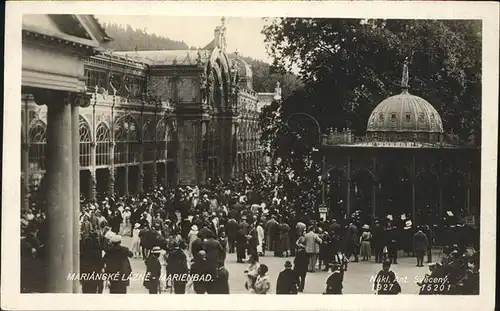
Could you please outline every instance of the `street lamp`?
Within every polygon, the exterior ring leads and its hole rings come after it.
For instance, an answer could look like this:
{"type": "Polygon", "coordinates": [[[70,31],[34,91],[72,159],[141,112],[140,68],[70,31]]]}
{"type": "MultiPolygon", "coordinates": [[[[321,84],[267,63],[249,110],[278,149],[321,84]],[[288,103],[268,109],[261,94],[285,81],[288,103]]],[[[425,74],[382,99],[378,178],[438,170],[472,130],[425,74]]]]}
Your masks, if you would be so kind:
{"type": "MultiPolygon", "coordinates": [[[[320,124],[316,118],[309,114],[304,112],[298,112],[290,115],[287,119],[287,124],[293,116],[303,116],[307,117],[312,120],[316,124],[318,132],[318,149],[319,151],[322,144],[322,133],[320,124]]],[[[322,178],[321,177],[322,189],[321,199],[322,203],[321,205],[323,208],[326,206],[325,201],[325,188],[326,166],[326,160],[324,152],[322,152],[322,178]],[[325,176],[323,176],[324,173],[325,176]]]]}

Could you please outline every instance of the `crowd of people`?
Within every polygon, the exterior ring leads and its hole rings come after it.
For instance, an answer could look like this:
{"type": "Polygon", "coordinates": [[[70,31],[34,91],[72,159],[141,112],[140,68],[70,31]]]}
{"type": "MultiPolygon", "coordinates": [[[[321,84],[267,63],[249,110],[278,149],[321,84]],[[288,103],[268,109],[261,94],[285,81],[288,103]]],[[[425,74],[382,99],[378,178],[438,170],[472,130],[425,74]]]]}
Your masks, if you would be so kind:
{"type": "MultiPolygon", "coordinates": [[[[410,214],[400,218],[372,218],[358,211],[343,219],[320,220],[311,206],[312,197],[307,195],[287,199],[283,187],[264,172],[226,183],[219,180],[210,180],[203,186],[164,188],[160,187],[144,194],[100,198],[96,203],[81,199],[80,273],[131,275],[132,271],[129,257],[144,259],[147,277],[143,281],[144,287],[152,294],[168,291],[178,294],[188,293],[229,294],[229,271],[225,268],[226,253],[236,253],[237,262],[249,264],[245,272],[247,279],[244,285],[250,293],[267,294],[276,286],[276,294],[295,294],[304,290],[306,275],[319,269],[329,272],[325,286],[324,294],[341,294],[344,275],[350,262],[371,261],[383,264],[379,280],[393,279],[390,266],[398,263],[398,250],[417,258],[417,266],[422,267],[425,254],[430,264],[433,246],[439,241],[444,246],[444,259],[430,266],[430,272],[420,285],[422,294],[472,294],[478,291],[479,252],[477,230],[461,224],[450,224],[445,227],[434,228],[424,225],[413,228],[410,214]],[[259,262],[260,256],[295,257],[285,261],[285,268],[279,275],[277,284],[270,284],[268,266],[259,262]],[[428,281],[434,277],[446,278],[450,286],[435,289],[428,281]],[[132,248],[124,247],[121,242],[126,235],[132,238],[132,248]]],[[[42,202],[33,203],[30,209],[21,211],[21,292],[44,292],[44,251],[47,240],[47,224],[42,202]]],[[[131,281],[128,277],[116,280],[81,280],[83,293],[102,293],[107,287],[110,293],[126,293],[131,281]]],[[[402,288],[385,291],[378,281],[373,290],[380,294],[398,293],[402,288]]]]}

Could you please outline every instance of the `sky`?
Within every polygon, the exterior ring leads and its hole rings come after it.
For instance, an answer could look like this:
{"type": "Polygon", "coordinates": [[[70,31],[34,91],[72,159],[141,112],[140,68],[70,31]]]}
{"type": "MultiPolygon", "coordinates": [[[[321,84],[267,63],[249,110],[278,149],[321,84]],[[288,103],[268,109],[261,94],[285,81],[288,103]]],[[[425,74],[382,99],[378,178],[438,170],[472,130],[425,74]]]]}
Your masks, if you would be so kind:
{"type": "MultiPolygon", "coordinates": [[[[99,15],[95,15],[101,23],[113,23],[125,26],[129,25],[133,28],[146,30],[146,32],[154,34],[178,41],[184,41],[188,46],[203,47],[213,39],[215,27],[221,25],[221,17],[191,17],[163,16],[99,15]]],[[[261,32],[263,27],[268,23],[261,18],[245,17],[226,17],[225,24],[226,24],[227,52],[230,53],[237,51],[242,55],[266,62],[271,63],[271,58],[267,55],[264,41],[265,37],[261,32]]]]}

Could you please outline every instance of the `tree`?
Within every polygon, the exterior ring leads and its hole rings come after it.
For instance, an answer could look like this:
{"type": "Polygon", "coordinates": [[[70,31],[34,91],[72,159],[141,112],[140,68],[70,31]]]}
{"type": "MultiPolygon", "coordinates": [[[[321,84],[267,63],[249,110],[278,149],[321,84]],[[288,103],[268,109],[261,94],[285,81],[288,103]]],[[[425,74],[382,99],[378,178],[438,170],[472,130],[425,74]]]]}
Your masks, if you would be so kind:
{"type": "Polygon", "coordinates": [[[282,18],[273,20],[264,30],[268,51],[273,57],[275,66],[289,71],[294,67],[299,68],[299,75],[304,83],[304,91],[287,98],[278,109],[282,124],[274,123],[273,134],[262,138],[271,139],[268,145],[274,146],[274,156],[297,168],[304,166],[317,139],[310,134],[315,127],[310,121],[300,120],[304,125],[291,127],[288,116],[296,112],[308,112],[320,122],[323,132],[327,127],[340,128],[351,128],[358,135],[364,134],[369,116],[378,103],[389,96],[399,93],[403,59],[410,58],[410,92],[429,101],[440,112],[446,132],[452,130],[465,139],[472,128],[480,137],[481,67],[481,23],[476,21],[330,19],[282,18]],[[291,141],[299,137],[300,143],[291,141]]]}
{"type": "Polygon", "coordinates": [[[145,50],[186,50],[190,47],[183,42],[173,40],[152,34],[147,33],[146,30],[138,29],[133,29],[129,24],[125,28],[116,24],[106,23],[103,26],[107,33],[114,40],[109,43],[109,48],[118,51],[134,51],[136,48],[138,51],[145,50]]]}

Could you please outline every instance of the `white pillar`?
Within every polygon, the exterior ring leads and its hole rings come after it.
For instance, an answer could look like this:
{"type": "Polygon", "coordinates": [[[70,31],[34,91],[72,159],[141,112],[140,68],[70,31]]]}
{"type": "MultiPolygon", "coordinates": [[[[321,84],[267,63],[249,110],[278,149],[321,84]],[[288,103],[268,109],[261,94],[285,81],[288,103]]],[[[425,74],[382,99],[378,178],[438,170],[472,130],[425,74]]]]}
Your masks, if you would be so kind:
{"type": "MultiPolygon", "coordinates": [[[[80,224],[79,220],[80,216],[80,163],[79,159],[80,149],[79,120],[79,103],[74,101],[78,98],[69,98],[69,104],[71,107],[71,118],[72,126],[71,130],[72,134],[72,170],[73,202],[72,208],[73,214],[73,273],[79,273],[80,269],[80,224]]],[[[73,293],[80,293],[80,281],[73,281],[73,293]]]]}

